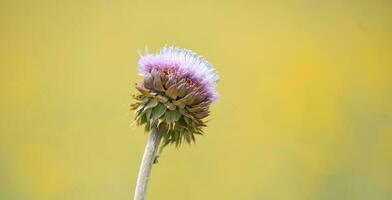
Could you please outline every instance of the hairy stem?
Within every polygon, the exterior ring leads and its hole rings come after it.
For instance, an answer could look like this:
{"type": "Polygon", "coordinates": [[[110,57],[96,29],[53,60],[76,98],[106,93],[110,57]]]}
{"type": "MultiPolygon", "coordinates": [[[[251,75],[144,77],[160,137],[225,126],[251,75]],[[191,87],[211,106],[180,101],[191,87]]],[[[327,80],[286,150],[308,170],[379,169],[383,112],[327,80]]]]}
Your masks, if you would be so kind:
{"type": "Polygon", "coordinates": [[[160,135],[158,129],[154,128],[153,128],[150,134],[150,136],[147,142],[145,149],[138,176],[135,190],[134,199],[135,200],[145,200],[146,198],[146,193],[149,179],[151,171],[159,145],[161,138],[161,133],[160,135]]]}

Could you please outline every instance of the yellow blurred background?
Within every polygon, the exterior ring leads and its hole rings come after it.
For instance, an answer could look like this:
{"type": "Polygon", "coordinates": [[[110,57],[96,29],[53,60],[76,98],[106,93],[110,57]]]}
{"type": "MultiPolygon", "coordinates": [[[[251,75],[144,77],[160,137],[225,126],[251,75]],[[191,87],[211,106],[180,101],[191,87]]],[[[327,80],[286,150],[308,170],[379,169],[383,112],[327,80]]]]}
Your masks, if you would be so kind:
{"type": "Polygon", "coordinates": [[[134,115],[127,110],[134,83],[142,80],[137,74],[138,50],[148,46],[152,53],[167,43],[191,49],[205,56],[219,71],[221,78],[218,87],[221,97],[219,102],[212,106],[211,119],[203,137],[197,137],[197,145],[166,148],[158,164],[154,167],[148,193],[148,199],[208,199],[339,200],[385,200],[392,198],[392,1],[283,1],[197,0],[136,1],[116,0],[92,1],[36,1],[2,0],[0,7],[0,200],[81,200],[132,199],[137,174],[147,136],[141,127],[129,127],[134,115]]]}

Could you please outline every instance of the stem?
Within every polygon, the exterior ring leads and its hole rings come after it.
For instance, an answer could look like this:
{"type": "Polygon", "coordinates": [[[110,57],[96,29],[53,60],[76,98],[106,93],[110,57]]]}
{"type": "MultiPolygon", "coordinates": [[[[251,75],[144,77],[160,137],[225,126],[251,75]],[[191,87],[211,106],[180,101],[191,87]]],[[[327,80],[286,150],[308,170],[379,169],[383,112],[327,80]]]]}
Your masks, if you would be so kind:
{"type": "Polygon", "coordinates": [[[155,157],[161,138],[161,133],[160,135],[158,129],[154,128],[153,128],[150,134],[150,136],[147,142],[144,153],[142,161],[140,167],[135,190],[134,200],[144,200],[146,199],[146,195],[147,187],[153,163],[154,163],[155,157]]]}

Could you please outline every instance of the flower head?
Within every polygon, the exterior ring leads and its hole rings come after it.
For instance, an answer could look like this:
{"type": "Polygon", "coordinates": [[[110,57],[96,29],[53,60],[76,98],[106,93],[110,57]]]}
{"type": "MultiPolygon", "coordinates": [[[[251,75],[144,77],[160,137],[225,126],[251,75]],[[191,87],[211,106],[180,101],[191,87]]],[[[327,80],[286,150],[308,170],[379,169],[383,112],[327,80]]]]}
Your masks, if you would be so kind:
{"type": "Polygon", "coordinates": [[[194,134],[202,134],[202,127],[206,126],[204,120],[209,114],[209,108],[210,104],[216,101],[218,97],[216,89],[216,84],[219,78],[214,68],[202,57],[189,50],[173,47],[165,47],[156,54],[149,54],[142,56],[139,61],[139,72],[144,77],[144,81],[136,85],[136,89],[141,93],[133,97],[138,101],[130,105],[132,109],[136,111],[136,122],[141,125],[145,125],[146,131],[156,127],[163,136],[164,146],[171,143],[178,145],[184,140],[189,143],[195,140],[194,134]]]}

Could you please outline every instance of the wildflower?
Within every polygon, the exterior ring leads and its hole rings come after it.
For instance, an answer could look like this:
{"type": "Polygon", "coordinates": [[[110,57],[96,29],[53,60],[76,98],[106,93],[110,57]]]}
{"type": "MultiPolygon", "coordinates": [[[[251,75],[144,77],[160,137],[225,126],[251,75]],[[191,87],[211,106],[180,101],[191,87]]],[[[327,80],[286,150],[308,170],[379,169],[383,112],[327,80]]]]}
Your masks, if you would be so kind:
{"type": "Polygon", "coordinates": [[[178,146],[184,141],[190,143],[195,141],[195,135],[199,135],[204,134],[202,128],[206,126],[205,119],[210,113],[209,106],[218,99],[218,94],[216,90],[216,84],[219,79],[218,75],[214,68],[202,57],[189,50],[175,47],[163,47],[159,53],[153,54],[142,55],[139,61],[139,72],[144,77],[144,81],[135,86],[140,93],[134,96],[136,102],[131,105],[131,109],[135,111],[136,115],[135,119],[138,125],[144,125],[147,132],[155,128],[162,136],[163,144],[161,148],[169,144],[174,144],[178,146]]]}

